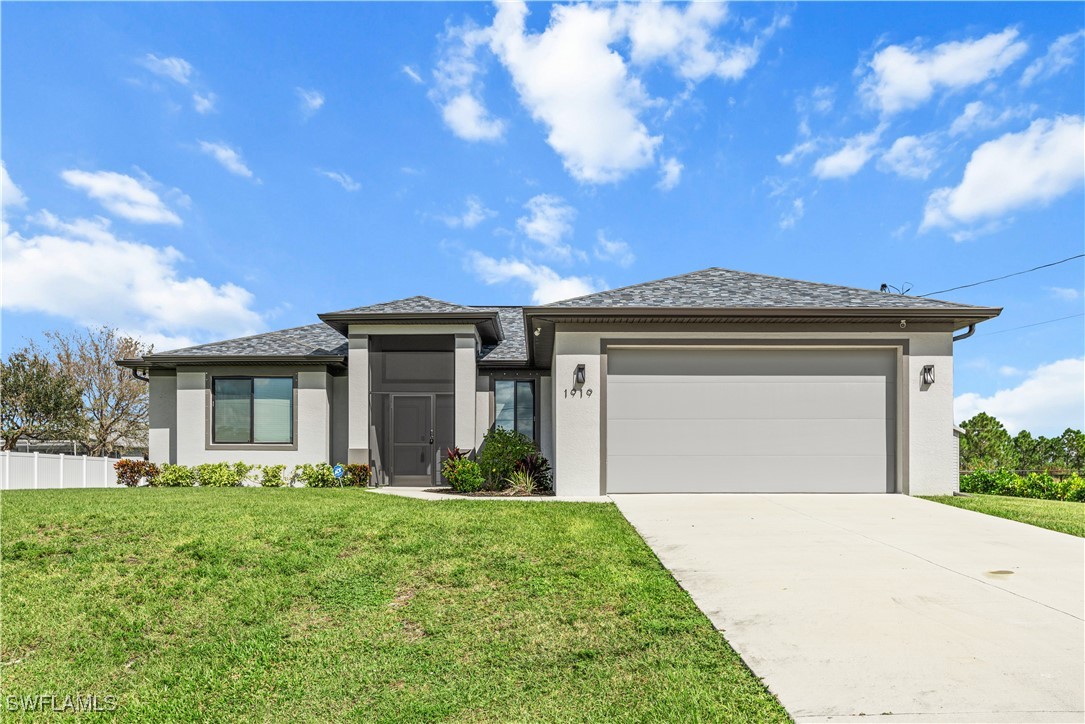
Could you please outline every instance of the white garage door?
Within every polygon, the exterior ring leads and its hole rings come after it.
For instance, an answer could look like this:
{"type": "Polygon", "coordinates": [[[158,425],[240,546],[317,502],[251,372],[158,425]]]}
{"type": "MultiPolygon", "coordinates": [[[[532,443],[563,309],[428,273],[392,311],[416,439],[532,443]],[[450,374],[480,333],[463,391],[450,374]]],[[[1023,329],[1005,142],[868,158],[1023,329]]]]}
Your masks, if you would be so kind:
{"type": "Polygon", "coordinates": [[[882,349],[817,350],[795,349],[750,350],[718,349],[612,348],[608,351],[606,394],[606,490],[610,493],[675,492],[892,492],[895,488],[896,352],[882,349]]]}

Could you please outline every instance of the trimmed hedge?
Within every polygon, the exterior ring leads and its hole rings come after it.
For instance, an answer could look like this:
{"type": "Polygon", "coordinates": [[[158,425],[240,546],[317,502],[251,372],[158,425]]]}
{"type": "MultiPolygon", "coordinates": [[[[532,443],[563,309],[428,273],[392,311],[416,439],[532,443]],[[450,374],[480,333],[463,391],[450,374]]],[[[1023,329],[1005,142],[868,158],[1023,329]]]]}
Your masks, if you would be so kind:
{"type": "Polygon", "coordinates": [[[286,465],[252,465],[241,462],[231,463],[222,462],[201,464],[196,466],[165,464],[158,466],[147,461],[123,459],[114,464],[119,483],[129,487],[135,487],[145,480],[150,487],[238,487],[247,483],[264,487],[280,487],[297,483],[312,487],[366,487],[371,479],[370,466],[361,464],[344,464],[345,474],[341,479],[335,479],[332,466],[327,463],[297,465],[286,478],[286,465]]]}
{"type": "Polygon", "coordinates": [[[1085,478],[1076,474],[1057,480],[1047,473],[1032,473],[1022,476],[1008,470],[1001,469],[992,471],[978,471],[960,476],[960,491],[966,493],[997,495],[1062,501],[1085,502],[1085,478]]]}

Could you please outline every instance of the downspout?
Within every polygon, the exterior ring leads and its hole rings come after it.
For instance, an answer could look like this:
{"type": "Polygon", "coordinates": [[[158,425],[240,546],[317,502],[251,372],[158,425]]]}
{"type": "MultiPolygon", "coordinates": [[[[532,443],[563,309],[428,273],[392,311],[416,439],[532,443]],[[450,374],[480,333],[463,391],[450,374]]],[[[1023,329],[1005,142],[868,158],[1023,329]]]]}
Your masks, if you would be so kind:
{"type": "Polygon", "coordinates": [[[149,382],[149,377],[143,376],[139,374],[137,368],[132,368],[131,371],[134,378],[145,382],[149,382]]]}
{"type": "Polygon", "coordinates": [[[962,334],[951,337],[953,342],[957,342],[968,338],[974,335],[976,327],[975,323],[969,324],[969,326],[967,331],[962,334]]]}

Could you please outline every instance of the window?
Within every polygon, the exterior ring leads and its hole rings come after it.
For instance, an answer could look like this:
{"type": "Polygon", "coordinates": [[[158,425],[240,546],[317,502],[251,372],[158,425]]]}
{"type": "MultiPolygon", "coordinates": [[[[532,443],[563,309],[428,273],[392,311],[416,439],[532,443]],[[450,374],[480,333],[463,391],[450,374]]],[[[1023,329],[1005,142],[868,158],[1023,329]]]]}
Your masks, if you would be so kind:
{"type": "Polygon", "coordinates": [[[535,384],[533,380],[495,380],[495,427],[517,431],[535,441],[535,409],[534,388],[535,384]]]}
{"type": "Polygon", "coordinates": [[[294,381],[292,377],[231,377],[213,379],[212,390],[213,420],[213,443],[218,444],[290,444],[293,440],[293,397],[294,381]]]}

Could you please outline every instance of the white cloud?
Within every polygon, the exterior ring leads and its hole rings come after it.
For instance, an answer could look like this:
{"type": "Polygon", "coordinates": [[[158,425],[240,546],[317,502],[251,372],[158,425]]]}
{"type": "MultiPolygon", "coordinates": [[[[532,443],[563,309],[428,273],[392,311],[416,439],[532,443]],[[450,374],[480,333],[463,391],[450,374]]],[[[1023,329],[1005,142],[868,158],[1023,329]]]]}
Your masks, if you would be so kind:
{"type": "Polygon", "coordinates": [[[781,229],[792,229],[800,219],[804,216],[805,210],[804,200],[800,197],[793,200],[791,208],[783,214],[780,220],[779,225],[781,229]]]}
{"type": "Polygon", "coordinates": [[[1085,30],[1080,30],[1076,32],[1063,35],[1051,43],[1046,54],[1033,61],[1023,73],[1020,81],[1023,86],[1028,86],[1039,80],[1047,80],[1074,64],[1081,49],[1082,41],[1085,36],[1085,30]]]}
{"type": "Polygon", "coordinates": [[[1012,435],[1025,428],[1035,435],[1054,436],[1068,428],[1083,429],[1083,400],[1085,396],[1085,358],[1063,360],[1040,366],[1028,373],[1026,379],[1017,387],[1000,390],[987,397],[974,393],[965,393],[954,398],[955,419],[961,423],[982,411],[998,418],[1012,435]]]}
{"type": "Polygon", "coordinates": [[[1017,40],[1018,31],[1012,27],[998,33],[993,33],[981,38],[943,43],[929,50],[922,49],[917,42],[912,48],[899,45],[891,45],[877,52],[869,63],[869,70],[861,85],[861,92],[868,104],[888,114],[916,107],[929,100],[938,89],[958,90],[980,83],[1000,74],[1027,51],[1027,43],[1017,40]]]}
{"type": "Polygon", "coordinates": [[[418,71],[409,65],[402,65],[401,71],[416,84],[422,84],[423,81],[418,71]]]}
{"type": "Polygon", "coordinates": [[[184,256],[173,247],[157,248],[143,243],[119,239],[110,228],[110,221],[100,218],[64,222],[46,211],[34,217],[44,231],[27,237],[11,231],[4,232],[2,277],[5,311],[46,313],[86,325],[107,325],[122,328],[147,339],[223,338],[254,333],[264,328],[263,316],[252,309],[253,297],[249,291],[232,283],[214,284],[203,278],[183,275],[184,256]]]}
{"type": "Polygon", "coordinates": [[[1023,105],[1007,107],[997,112],[982,101],[974,101],[967,104],[960,115],[954,120],[949,129],[949,135],[954,136],[966,134],[974,130],[984,130],[997,127],[1016,119],[1027,118],[1035,111],[1036,107],[1023,105]]]}
{"type": "Polygon", "coordinates": [[[816,112],[824,114],[830,112],[833,108],[835,100],[835,89],[830,86],[817,86],[812,93],[811,100],[811,106],[816,112]]]}
{"type": "Polygon", "coordinates": [[[217,96],[212,91],[205,94],[201,94],[197,91],[193,96],[194,109],[201,114],[207,114],[216,111],[215,105],[217,101],[217,96]]]}
{"type": "Polygon", "coordinates": [[[615,16],[628,24],[628,34],[631,46],[630,59],[638,65],[646,65],[660,61],[666,62],[683,79],[698,82],[710,76],[728,80],[739,80],[756,64],[763,44],[778,28],[790,22],[787,16],[779,16],[772,25],[748,43],[724,42],[712,34],[728,18],[727,6],[722,3],[691,3],[683,7],[662,3],[641,3],[617,6],[615,16]]]}
{"type": "Polygon", "coordinates": [[[210,142],[200,140],[199,145],[201,151],[213,158],[231,173],[247,178],[254,178],[254,174],[244,162],[239,151],[222,142],[210,142]]]}
{"type": "Polygon", "coordinates": [[[791,165],[797,160],[811,153],[817,149],[821,142],[816,139],[809,139],[796,144],[794,147],[785,154],[776,156],[777,161],[782,165],[791,165]]]}
{"type": "Polygon", "coordinates": [[[609,47],[623,36],[624,28],[616,19],[613,7],[577,5],[552,5],[549,26],[539,35],[525,32],[526,4],[518,2],[500,4],[494,21],[490,46],[510,73],[523,105],[548,129],[547,142],[561,158],[567,171],[576,179],[588,183],[616,182],[635,170],[651,165],[661,137],[651,135],[637,113],[651,102],[639,79],[631,75],[621,55],[609,47]]]}
{"type": "Polygon", "coordinates": [[[593,252],[597,258],[604,261],[612,261],[623,267],[629,267],[635,260],[635,256],[628,244],[624,241],[609,239],[602,230],[598,230],[596,235],[597,241],[593,252]]]}
{"type": "Polygon", "coordinates": [[[661,160],[660,169],[660,178],[655,187],[665,191],[668,191],[676,187],[679,183],[684,166],[675,158],[666,158],[661,160]]]}
{"type": "Polygon", "coordinates": [[[923,137],[905,136],[898,138],[892,145],[880,158],[878,164],[879,169],[886,172],[893,172],[902,177],[918,179],[926,179],[938,164],[938,150],[934,144],[932,137],[928,135],[923,137]]]}
{"type": "Polygon", "coordinates": [[[298,87],[295,89],[299,100],[299,106],[303,115],[307,118],[312,116],[323,107],[325,100],[323,93],[315,89],[307,89],[298,87]]]}
{"type": "Polygon", "coordinates": [[[528,285],[531,289],[532,304],[543,304],[585,295],[605,288],[605,282],[587,277],[568,276],[563,277],[549,267],[522,260],[506,258],[498,260],[476,251],[470,251],[467,258],[467,268],[481,278],[483,282],[489,285],[512,282],[518,282],[528,285]]]}
{"type": "Polygon", "coordinates": [[[505,122],[499,119],[492,119],[480,100],[468,93],[461,93],[445,103],[442,109],[442,117],[450,129],[460,138],[471,141],[492,141],[501,139],[505,130],[505,122]]]}
{"type": "Polygon", "coordinates": [[[1033,122],[1026,131],[1006,134],[982,145],[974,151],[965,169],[961,183],[955,188],[940,188],[931,193],[927,200],[922,228],[941,227],[948,228],[995,217],[1020,208],[1046,204],[1067,193],[1077,186],[1085,176],[1085,125],[1080,116],[1061,116],[1054,119],[1040,119],[1033,122]]]}
{"type": "Polygon", "coordinates": [[[316,169],[317,173],[338,183],[344,190],[352,192],[360,190],[361,184],[352,178],[351,176],[344,172],[316,169]]]}
{"type": "MultiPolygon", "coordinates": [[[[157,193],[139,180],[120,173],[103,171],[91,172],[74,169],[62,171],[61,178],[70,186],[83,191],[91,198],[97,201],[107,210],[120,217],[137,223],[181,225],[182,221],[172,210],[167,207],[157,193]]],[[[148,184],[154,182],[148,178],[148,184]]]]}
{"type": "Polygon", "coordinates": [[[487,208],[477,196],[472,195],[467,197],[465,210],[463,214],[439,217],[449,227],[456,228],[460,227],[468,229],[474,228],[487,219],[496,216],[497,212],[487,208]]]}
{"type": "Polygon", "coordinates": [[[182,85],[188,85],[193,74],[194,70],[192,65],[184,59],[179,57],[170,57],[160,58],[153,54],[149,53],[139,62],[146,68],[157,75],[168,78],[182,85]]]}
{"type": "Polygon", "coordinates": [[[491,35],[489,29],[481,29],[470,22],[463,26],[449,28],[441,38],[441,56],[434,71],[435,83],[429,94],[430,99],[440,107],[443,120],[456,136],[467,141],[497,141],[503,137],[506,127],[505,121],[491,116],[482,99],[482,84],[479,78],[484,73],[477,57],[479,49],[487,45],[491,35]]]}
{"type": "Polygon", "coordinates": [[[573,250],[564,240],[572,234],[576,211],[560,197],[548,194],[540,194],[530,199],[523,207],[528,210],[529,214],[518,219],[517,226],[522,233],[538,245],[538,250],[545,255],[560,259],[569,259],[573,250]]]}
{"type": "Polygon", "coordinates": [[[878,142],[884,127],[880,126],[872,132],[859,134],[847,140],[842,148],[833,153],[818,159],[813,168],[814,175],[821,179],[841,179],[850,177],[862,169],[874,154],[874,148],[878,142]]]}
{"type": "Polygon", "coordinates": [[[1051,295],[1060,300],[1065,301],[1075,301],[1081,298],[1083,294],[1078,290],[1073,288],[1049,287],[1047,289],[1051,295]]]}
{"type": "Polygon", "coordinates": [[[0,195],[2,195],[2,208],[15,207],[24,207],[27,199],[23,193],[10,177],[6,169],[6,165],[0,160],[0,195]]]}

